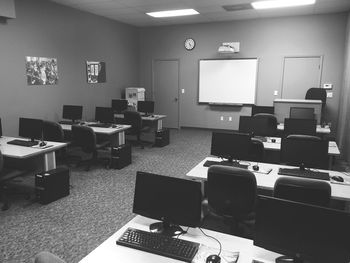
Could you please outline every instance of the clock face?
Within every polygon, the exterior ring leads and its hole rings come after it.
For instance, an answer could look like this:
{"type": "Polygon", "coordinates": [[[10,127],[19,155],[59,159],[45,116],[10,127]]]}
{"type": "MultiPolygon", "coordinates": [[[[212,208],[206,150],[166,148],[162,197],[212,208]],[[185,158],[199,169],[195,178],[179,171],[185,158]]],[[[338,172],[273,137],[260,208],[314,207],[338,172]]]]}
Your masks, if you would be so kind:
{"type": "Polygon", "coordinates": [[[195,46],[195,42],[194,39],[190,38],[189,38],[185,40],[184,45],[187,50],[193,50],[195,46]]]}

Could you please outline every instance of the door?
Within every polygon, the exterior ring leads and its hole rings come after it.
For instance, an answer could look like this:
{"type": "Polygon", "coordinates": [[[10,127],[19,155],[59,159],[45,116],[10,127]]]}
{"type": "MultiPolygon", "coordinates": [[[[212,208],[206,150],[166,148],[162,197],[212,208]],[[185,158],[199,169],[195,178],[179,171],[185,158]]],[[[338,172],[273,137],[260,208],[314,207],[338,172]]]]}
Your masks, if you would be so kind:
{"type": "Polygon", "coordinates": [[[320,87],[321,74],[322,70],[322,56],[316,56],[312,57],[284,57],[284,67],[282,85],[282,99],[305,99],[305,96],[308,89],[314,87],[320,87]]]}
{"type": "Polygon", "coordinates": [[[163,121],[163,126],[169,128],[179,128],[179,60],[153,60],[153,95],[155,103],[155,113],[157,114],[168,115],[163,121]]]}

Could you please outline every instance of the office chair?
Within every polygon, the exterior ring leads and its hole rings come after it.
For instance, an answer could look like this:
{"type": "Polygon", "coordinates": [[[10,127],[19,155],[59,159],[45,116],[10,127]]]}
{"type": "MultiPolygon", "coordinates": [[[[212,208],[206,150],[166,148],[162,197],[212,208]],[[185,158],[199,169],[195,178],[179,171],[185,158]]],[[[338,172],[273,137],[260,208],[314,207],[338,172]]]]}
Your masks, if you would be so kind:
{"type": "Polygon", "coordinates": [[[132,126],[131,127],[131,128],[126,130],[126,134],[129,135],[136,135],[137,139],[137,143],[143,150],[144,146],[143,143],[140,138],[142,133],[145,132],[149,131],[150,127],[143,127],[143,125],[142,118],[140,113],[135,111],[125,111],[124,114],[124,123],[132,126]]]}
{"type": "Polygon", "coordinates": [[[253,105],[252,108],[251,116],[253,116],[260,113],[274,114],[274,106],[261,106],[253,105]]]}
{"type": "Polygon", "coordinates": [[[43,140],[48,141],[60,142],[64,142],[64,133],[62,128],[61,125],[55,122],[44,120],[43,123],[43,140]]]}
{"type": "Polygon", "coordinates": [[[274,115],[265,113],[258,113],[253,116],[253,120],[256,131],[253,133],[259,136],[276,136],[277,134],[277,119],[274,115]]]}
{"type": "Polygon", "coordinates": [[[251,138],[251,147],[249,151],[249,155],[248,160],[251,161],[258,162],[262,162],[264,161],[265,151],[263,142],[261,140],[253,138],[251,138]]]}
{"type": "Polygon", "coordinates": [[[305,99],[310,100],[320,100],[322,101],[321,118],[321,124],[324,120],[324,113],[326,105],[327,95],[327,93],[325,89],[321,88],[311,88],[307,90],[305,97],[305,99]]]}
{"type": "Polygon", "coordinates": [[[330,203],[331,195],[331,188],[329,183],[325,181],[294,177],[279,177],[276,181],[274,187],[274,197],[299,202],[315,205],[328,207],[330,203]]]}
{"type": "Polygon", "coordinates": [[[34,263],[65,263],[65,261],[61,259],[57,256],[51,253],[46,251],[41,251],[43,252],[38,253],[35,258],[34,263]]]}
{"type": "Polygon", "coordinates": [[[295,134],[306,135],[316,136],[316,134],[317,120],[313,119],[294,119],[286,118],[284,121],[284,135],[285,137],[291,134],[295,134]]]}
{"type": "MultiPolygon", "coordinates": [[[[72,125],[72,129],[73,145],[74,146],[81,148],[82,151],[89,154],[92,154],[92,158],[88,160],[86,170],[90,170],[91,164],[97,160],[98,155],[98,151],[101,150],[106,147],[110,144],[110,141],[105,141],[97,143],[96,136],[96,135],[92,128],[87,126],[76,125],[72,125]]],[[[109,152],[109,158],[110,156],[110,150],[109,152]]]]}
{"type": "Polygon", "coordinates": [[[254,219],[254,209],[257,193],[257,187],[255,175],[251,172],[245,169],[217,165],[213,165],[208,169],[207,188],[207,199],[209,214],[211,214],[222,217],[228,221],[230,225],[232,234],[242,235],[242,229],[249,227],[254,219]]]}

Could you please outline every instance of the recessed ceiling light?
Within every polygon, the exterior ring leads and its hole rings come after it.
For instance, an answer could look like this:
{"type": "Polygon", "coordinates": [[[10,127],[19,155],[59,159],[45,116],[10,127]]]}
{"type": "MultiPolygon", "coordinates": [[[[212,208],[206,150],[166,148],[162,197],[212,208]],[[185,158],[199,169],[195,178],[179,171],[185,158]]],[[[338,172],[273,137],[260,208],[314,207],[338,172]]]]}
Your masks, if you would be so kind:
{"type": "Polygon", "coordinates": [[[155,12],[145,13],[150,16],[159,18],[160,17],[171,17],[180,16],[195,15],[200,13],[193,9],[182,9],[180,10],[173,10],[163,11],[155,12]]]}
{"type": "Polygon", "coordinates": [[[252,2],[251,5],[252,5],[254,9],[262,9],[277,8],[286,7],[299,6],[315,4],[316,0],[270,0],[266,1],[260,1],[252,2]]]}

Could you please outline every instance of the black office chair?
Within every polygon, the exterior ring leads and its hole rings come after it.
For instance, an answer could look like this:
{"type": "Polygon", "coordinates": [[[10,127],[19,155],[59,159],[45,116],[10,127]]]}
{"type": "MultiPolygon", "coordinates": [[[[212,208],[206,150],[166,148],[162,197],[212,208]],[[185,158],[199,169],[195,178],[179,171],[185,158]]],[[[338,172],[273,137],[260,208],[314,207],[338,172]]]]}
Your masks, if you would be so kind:
{"type": "Polygon", "coordinates": [[[286,118],[284,121],[284,135],[285,137],[289,135],[294,134],[307,135],[316,136],[316,134],[317,120],[313,119],[294,119],[286,118]]]}
{"type": "Polygon", "coordinates": [[[61,126],[61,125],[56,122],[55,122],[44,120],[43,125],[43,140],[48,141],[60,142],[64,142],[64,132],[61,126]]]}
{"type": "Polygon", "coordinates": [[[325,89],[321,88],[311,88],[307,90],[305,97],[305,99],[312,100],[321,100],[322,102],[321,123],[322,122],[324,121],[325,107],[326,107],[327,93],[325,89]]]}
{"type": "Polygon", "coordinates": [[[213,165],[208,169],[207,188],[207,199],[209,214],[211,214],[222,217],[228,221],[230,225],[232,234],[236,234],[247,237],[251,231],[244,233],[243,229],[252,228],[252,222],[254,219],[254,209],[257,193],[257,187],[255,175],[251,172],[245,169],[217,165],[213,165]]]}
{"type": "Polygon", "coordinates": [[[258,162],[262,162],[264,161],[265,151],[263,142],[261,140],[253,138],[251,138],[251,147],[249,151],[249,153],[248,160],[251,161],[258,162]]]}
{"type": "MultiPolygon", "coordinates": [[[[72,125],[73,146],[79,147],[83,152],[90,154],[92,154],[92,158],[88,160],[86,170],[90,170],[91,164],[95,162],[96,162],[98,155],[98,151],[101,150],[106,149],[105,152],[107,152],[106,146],[107,147],[110,143],[110,141],[105,141],[97,143],[96,136],[96,135],[92,128],[87,126],[77,125],[72,125]]],[[[110,148],[108,151],[109,154],[107,158],[110,162],[110,148]]]]}
{"type": "Polygon", "coordinates": [[[137,143],[143,150],[144,146],[144,145],[142,141],[141,140],[141,135],[144,131],[145,132],[149,131],[150,127],[143,127],[143,125],[142,118],[140,113],[135,111],[125,111],[124,114],[124,123],[132,126],[131,127],[131,128],[126,130],[126,134],[129,135],[136,135],[137,139],[137,143]]]}
{"type": "Polygon", "coordinates": [[[274,196],[278,198],[299,202],[315,205],[328,207],[330,203],[331,195],[331,189],[330,184],[325,181],[294,177],[279,177],[276,181],[274,187],[274,196]]]}
{"type": "Polygon", "coordinates": [[[251,116],[253,116],[260,113],[274,114],[274,106],[261,106],[253,105],[252,108],[251,116]]]}
{"type": "Polygon", "coordinates": [[[265,113],[258,113],[253,116],[254,126],[259,128],[256,128],[256,135],[261,136],[276,136],[277,134],[277,119],[274,115],[265,113]]]}

